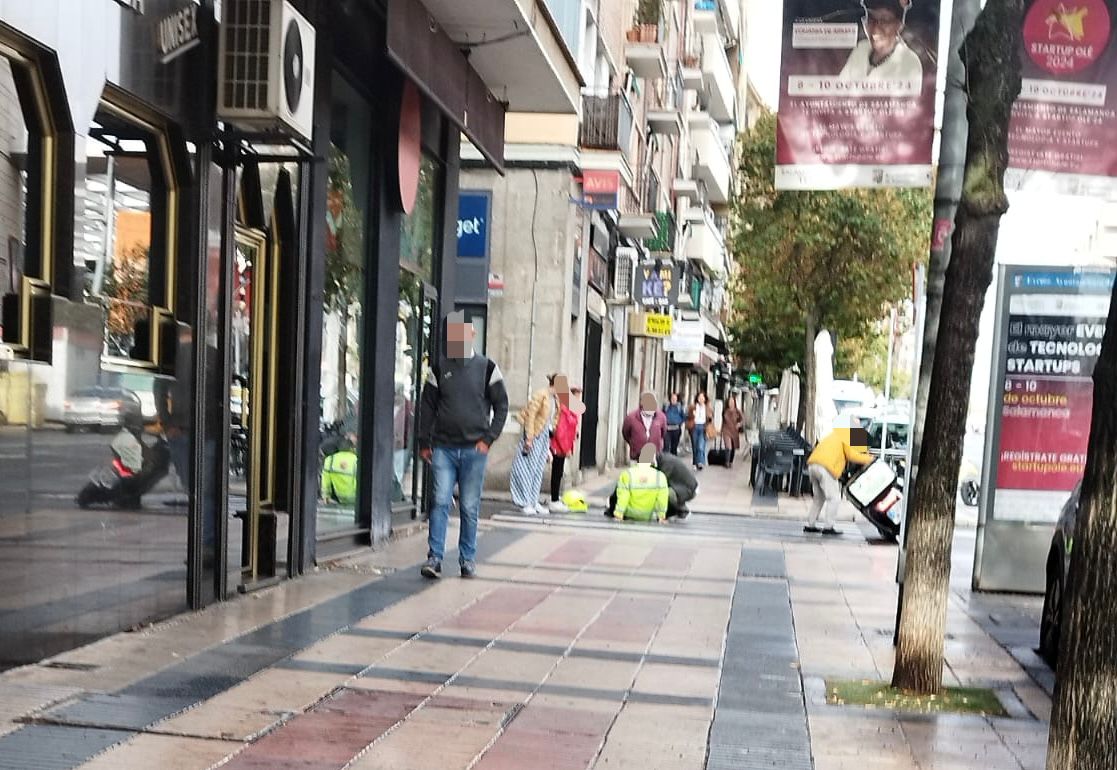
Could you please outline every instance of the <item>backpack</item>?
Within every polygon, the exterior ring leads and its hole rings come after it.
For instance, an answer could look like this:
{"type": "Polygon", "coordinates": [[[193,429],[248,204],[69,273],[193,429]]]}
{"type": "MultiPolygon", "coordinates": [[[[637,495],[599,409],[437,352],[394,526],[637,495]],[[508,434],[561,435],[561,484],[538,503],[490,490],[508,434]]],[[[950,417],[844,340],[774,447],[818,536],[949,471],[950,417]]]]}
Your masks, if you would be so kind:
{"type": "Polygon", "coordinates": [[[559,416],[553,433],[551,437],[550,446],[551,453],[556,456],[565,457],[572,455],[577,434],[578,422],[578,416],[573,412],[565,407],[560,407],[559,416]]]}

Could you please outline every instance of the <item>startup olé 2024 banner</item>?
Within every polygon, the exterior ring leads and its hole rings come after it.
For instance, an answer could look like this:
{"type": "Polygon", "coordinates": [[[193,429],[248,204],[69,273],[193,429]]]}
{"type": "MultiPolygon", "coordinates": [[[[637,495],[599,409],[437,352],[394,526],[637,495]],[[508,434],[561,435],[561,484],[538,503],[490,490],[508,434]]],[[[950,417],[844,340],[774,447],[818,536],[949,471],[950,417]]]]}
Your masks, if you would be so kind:
{"type": "Polygon", "coordinates": [[[784,0],[783,47],[777,137],[776,187],[787,190],[836,189],[854,187],[917,187],[930,185],[941,0],[784,0]]]}

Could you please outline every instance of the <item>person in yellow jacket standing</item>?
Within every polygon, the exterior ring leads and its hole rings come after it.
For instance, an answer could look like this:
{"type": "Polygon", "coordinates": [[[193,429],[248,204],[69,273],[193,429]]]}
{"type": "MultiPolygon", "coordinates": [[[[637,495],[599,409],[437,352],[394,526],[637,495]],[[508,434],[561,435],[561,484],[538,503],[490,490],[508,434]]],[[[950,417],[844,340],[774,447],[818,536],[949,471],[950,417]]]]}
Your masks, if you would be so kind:
{"type": "Polygon", "coordinates": [[[658,450],[654,444],[648,443],[641,449],[637,464],[623,471],[618,482],[616,493],[616,506],[613,512],[614,518],[621,520],[650,521],[654,519],[661,523],[666,521],[669,496],[669,487],[666,476],[654,466],[658,450]]]}
{"type": "Polygon", "coordinates": [[[808,474],[811,481],[813,498],[804,532],[813,533],[820,532],[825,535],[841,535],[840,531],[834,527],[834,519],[841,501],[841,492],[839,480],[845,470],[848,461],[864,465],[872,462],[874,458],[868,452],[868,432],[862,428],[851,428],[847,419],[840,418],[833,430],[819,442],[808,458],[808,474]],[[817,522],[821,512],[824,528],[818,529],[817,522]]]}

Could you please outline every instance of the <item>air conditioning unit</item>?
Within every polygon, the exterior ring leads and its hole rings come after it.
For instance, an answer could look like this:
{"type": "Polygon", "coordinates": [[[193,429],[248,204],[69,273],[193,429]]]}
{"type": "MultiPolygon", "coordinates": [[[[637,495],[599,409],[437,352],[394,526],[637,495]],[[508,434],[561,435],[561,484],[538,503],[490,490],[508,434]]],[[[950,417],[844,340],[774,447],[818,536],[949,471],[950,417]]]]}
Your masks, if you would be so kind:
{"type": "Polygon", "coordinates": [[[220,33],[218,93],[218,117],[244,130],[254,132],[277,132],[309,140],[313,130],[315,28],[286,0],[224,0],[220,33]]]}
{"type": "Polygon", "coordinates": [[[615,251],[613,270],[612,290],[610,294],[610,301],[619,304],[630,304],[633,300],[633,290],[635,283],[635,273],[639,257],[637,250],[632,247],[626,247],[618,246],[615,251]]]}

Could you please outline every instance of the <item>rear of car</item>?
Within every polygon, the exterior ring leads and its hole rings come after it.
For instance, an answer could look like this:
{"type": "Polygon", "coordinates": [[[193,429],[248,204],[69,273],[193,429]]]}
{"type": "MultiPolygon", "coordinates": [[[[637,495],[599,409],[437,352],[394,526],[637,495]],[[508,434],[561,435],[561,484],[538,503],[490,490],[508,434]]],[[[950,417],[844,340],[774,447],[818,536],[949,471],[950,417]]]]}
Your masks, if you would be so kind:
{"type": "Polygon", "coordinates": [[[1062,509],[1053,535],[1046,566],[1046,584],[1043,609],[1041,621],[1039,653],[1053,668],[1057,659],[1063,621],[1064,600],[1076,521],[1079,506],[1081,487],[1081,481],[1072,492],[1062,509]]]}

